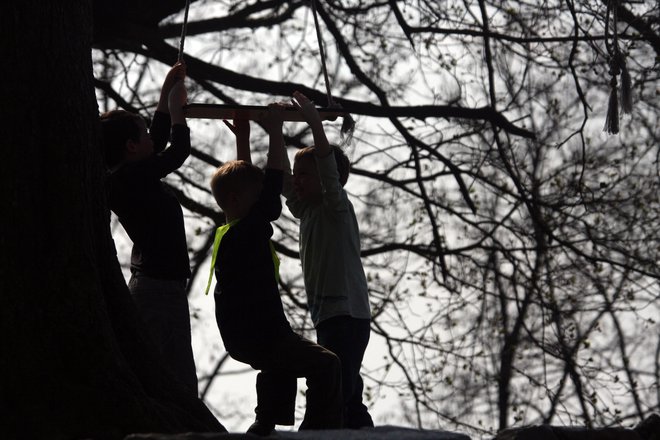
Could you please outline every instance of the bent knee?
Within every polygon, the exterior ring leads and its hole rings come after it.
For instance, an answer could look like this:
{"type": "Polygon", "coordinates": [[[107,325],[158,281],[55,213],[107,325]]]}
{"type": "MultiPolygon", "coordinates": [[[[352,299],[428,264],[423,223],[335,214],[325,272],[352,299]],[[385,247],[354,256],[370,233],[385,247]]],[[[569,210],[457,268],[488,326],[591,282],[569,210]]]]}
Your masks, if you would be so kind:
{"type": "Polygon", "coordinates": [[[324,363],[329,370],[341,372],[341,361],[339,357],[333,352],[329,350],[325,349],[324,352],[324,363]]]}

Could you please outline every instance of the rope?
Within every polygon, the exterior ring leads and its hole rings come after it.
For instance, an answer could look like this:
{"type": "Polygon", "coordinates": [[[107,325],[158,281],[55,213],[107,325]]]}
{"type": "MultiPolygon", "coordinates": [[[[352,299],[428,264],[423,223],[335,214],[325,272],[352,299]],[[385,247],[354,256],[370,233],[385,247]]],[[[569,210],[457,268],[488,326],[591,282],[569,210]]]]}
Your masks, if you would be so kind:
{"type": "Polygon", "coordinates": [[[178,62],[183,62],[184,44],[187,31],[188,13],[189,12],[190,0],[186,0],[184,19],[182,27],[181,37],[180,37],[178,57],[178,62]]]}
{"type": "Polygon", "coordinates": [[[311,3],[313,15],[320,55],[322,63],[322,69],[325,81],[326,90],[327,96],[327,106],[332,108],[335,104],[331,92],[331,88],[329,78],[327,71],[326,61],[325,56],[319,22],[318,20],[317,13],[316,0],[311,0],[311,3]]]}
{"type": "MultiPolygon", "coordinates": [[[[317,11],[316,0],[311,0],[311,4],[313,15],[317,39],[322,65],[322,69],[324,77],[327,97],[327,104],[328,108],[336,108],[341,106],[335,103],[332,97],[330,81],[327,71],[326,61],[319,22],[317,15],[317,11]]],[[[355,122],[350,114],[346,113],[343,117],[343,122],[340,131],[344,145],[350,145],[355,127],[355,122]]]]}

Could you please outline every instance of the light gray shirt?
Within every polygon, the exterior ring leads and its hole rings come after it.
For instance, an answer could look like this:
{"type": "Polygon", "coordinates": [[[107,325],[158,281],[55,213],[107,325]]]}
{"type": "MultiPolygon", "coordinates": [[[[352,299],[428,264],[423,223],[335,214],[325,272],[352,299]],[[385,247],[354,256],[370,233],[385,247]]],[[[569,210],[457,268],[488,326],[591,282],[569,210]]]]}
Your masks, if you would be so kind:
{"type": "Polygon", "coordinates": [[[323,157],[315,157],[321,180],[322,192],[322,202],[315,204],[305,203],[297,199],[292,187],[292,175],[285,173],[283,194],[287,200],[287,205],[294,216],[300,220],[299,246],[309,309],[314,326],[329,318],[346,315],[361,319],[370,319],[370,310],[367,283],[360,256],[360,245],[359,230],[353,206],[340,183],[334,153],[323,157]]]}

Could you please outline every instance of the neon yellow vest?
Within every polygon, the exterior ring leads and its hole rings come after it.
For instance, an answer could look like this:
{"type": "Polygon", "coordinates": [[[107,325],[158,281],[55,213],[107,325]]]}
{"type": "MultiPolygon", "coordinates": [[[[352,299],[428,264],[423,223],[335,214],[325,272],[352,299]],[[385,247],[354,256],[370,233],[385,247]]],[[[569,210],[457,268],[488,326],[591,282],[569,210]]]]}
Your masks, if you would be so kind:
{"type": "MultiPolygon", "coordinates": [[[[212,257],[209,277],[205,293],[205,295],[208,295],[212,282],[218,252],[221,241],[230,228],[240,221],[240,219],[235,219],[228,223],[217,228],[214,240],[212,257]]],[[[270,249],[275,271],[275,278],[279,283],[279,269],[280,261],[277,255],[273,244],[271,240],[269,240],[270,249]]]]}

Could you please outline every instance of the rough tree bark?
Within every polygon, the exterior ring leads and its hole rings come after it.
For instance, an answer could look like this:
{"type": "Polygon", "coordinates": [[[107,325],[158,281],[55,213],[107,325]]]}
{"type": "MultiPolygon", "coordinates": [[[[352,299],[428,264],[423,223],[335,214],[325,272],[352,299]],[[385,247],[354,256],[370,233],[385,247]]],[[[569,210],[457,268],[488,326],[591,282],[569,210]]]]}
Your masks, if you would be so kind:
{"type": "Polygon", "coordinates": [[[3,74],[0,89],[0,164],[0,192],[4,206],[0,218],[0,423],[3,438],[121,438],[131,432],[225,431],[200,400],[187,397],[180,384],[163,367],[144,335],[119,268],[109,227],[109,212],[105,204],[102,159],[97,137],[97,113],[91,64],[92,2],[42,2],[32,1],[6,2],[0,6],[0,56],[3,74]]]}

